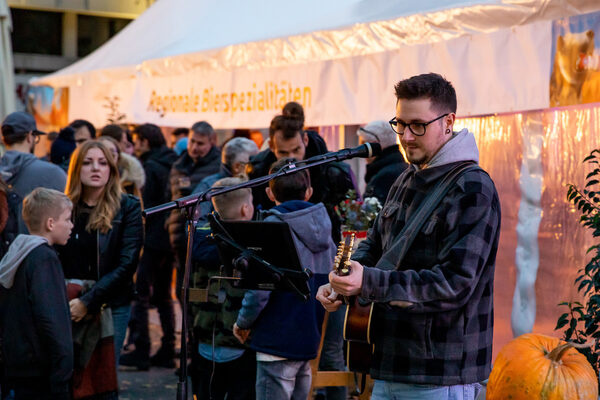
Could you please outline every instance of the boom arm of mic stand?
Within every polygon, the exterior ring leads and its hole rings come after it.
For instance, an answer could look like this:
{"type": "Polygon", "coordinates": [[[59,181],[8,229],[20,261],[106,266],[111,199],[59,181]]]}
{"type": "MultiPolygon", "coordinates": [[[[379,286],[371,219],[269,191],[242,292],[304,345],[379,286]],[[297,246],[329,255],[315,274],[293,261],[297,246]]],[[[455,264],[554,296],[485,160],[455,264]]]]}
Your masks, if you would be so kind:
{"type": "Polygon", "coordinates": [[[305,169],[335,161],[340,161],[348,158],[349,154],[339,154],[342,152],[333,152],[313,157],[307,160],[302,160],[289,164],[278,172],[244,182],[231,186],[219,188],[212,188],[200,193],[189,195],[167,203],[146,209],[142,213],[144,217],[157,213],[177,209],[187,208],[202,201],[206,201],[215,196],[243,188],[258,186],[280,176],[287,175],[305,169]]]}

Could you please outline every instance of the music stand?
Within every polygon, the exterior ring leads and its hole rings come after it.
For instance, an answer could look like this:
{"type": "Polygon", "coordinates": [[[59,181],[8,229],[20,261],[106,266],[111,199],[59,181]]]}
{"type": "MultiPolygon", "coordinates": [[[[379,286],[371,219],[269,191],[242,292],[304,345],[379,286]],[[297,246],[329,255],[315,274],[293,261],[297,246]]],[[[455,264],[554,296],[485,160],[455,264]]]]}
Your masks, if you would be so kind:
{"type": "Polygon", "coordinates": [[[310,270],[302,267],[288,224],[284,222],[244,221],[222,221],[214,214],[210,214],[209,219],[213,237],[216,241],[220,257],[223,264],[226,276],[234,276],[241,278],[230,283],[235,287],[246,289],[273,290],[282,290],[293,291],[306,301],[310,296],[310,288],[308,282],[312,274],[310,270]]]}

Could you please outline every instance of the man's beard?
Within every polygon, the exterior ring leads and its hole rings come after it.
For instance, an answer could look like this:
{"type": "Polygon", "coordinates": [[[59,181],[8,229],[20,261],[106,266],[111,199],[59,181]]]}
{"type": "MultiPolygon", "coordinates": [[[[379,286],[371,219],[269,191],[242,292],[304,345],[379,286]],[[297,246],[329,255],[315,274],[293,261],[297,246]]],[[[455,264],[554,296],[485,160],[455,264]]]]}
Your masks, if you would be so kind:
{"type": "Polygon", "coordinates": [[[414,157],[407,156],[408,159],[411,164],[420,165],[418,166],[425,164],[427,160],[427,158],[424,154],[423,156],[416,158],[412,158],[414,157]]]}
{"type": "Polygon", "coordinates": [[[408,160],[411,164],[420,165],[418,166],[425,164],[427,160],[427,155],[423,154],[420,156],[411,155],[409,151],[405,147],[405,153],[408,160]]]}

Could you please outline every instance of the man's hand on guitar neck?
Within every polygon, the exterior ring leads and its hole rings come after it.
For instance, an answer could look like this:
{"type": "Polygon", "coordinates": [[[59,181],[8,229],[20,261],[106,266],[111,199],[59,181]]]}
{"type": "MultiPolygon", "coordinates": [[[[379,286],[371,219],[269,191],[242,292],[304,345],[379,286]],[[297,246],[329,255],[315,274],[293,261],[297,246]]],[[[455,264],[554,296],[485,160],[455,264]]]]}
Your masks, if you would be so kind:
{"type": "Polygon", "coordinates": [[[363,266],[358,262],[351,260],[350,263],[350,268],[351,274],[344,276],[337,275],[334,271],[330,272],[329,277],[330,284],[334,291],[339,294],[345,296],[353,296],[361,293],[363,277],[363,266]]]}

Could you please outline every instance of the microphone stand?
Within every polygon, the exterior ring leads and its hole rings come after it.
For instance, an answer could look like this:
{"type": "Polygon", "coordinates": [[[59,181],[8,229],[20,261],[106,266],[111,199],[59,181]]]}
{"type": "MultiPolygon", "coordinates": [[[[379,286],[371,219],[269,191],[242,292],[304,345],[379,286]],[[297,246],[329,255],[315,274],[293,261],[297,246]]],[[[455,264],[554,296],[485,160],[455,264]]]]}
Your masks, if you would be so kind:
{"type": "Polygon", "coordinates": [[[200,202],[209,200],[214,196],[245,188],[257,186],[265,183],[280,176],[287,175],[306,169],[335,161],[340,161],[350,158],[360,156],[345,149],[335,152],[331,152],[304,160],[289,163],[278,172],[244,182],[231,186],[219,188],[211,188],[203,192],[186,196],[167,203],[146,209],[141,213],[145,217],[157,213],[177,209],[184,210],[187,223],[187,249],[183,280],[181,289],[182,309],[182,317],[180,363],[180,370],[177,388],[177,400],[188,400],[187,372],[187,345],[188,323],[187,319],[189,292],[189,284],[191,265],[191,257],[193,245],[193,236],[195,227],[193,218],[195,209],[200,202]]]}

